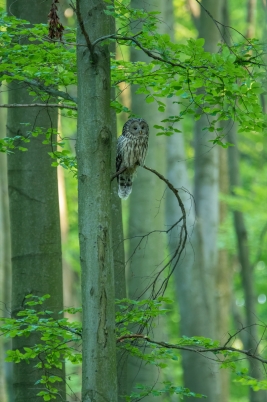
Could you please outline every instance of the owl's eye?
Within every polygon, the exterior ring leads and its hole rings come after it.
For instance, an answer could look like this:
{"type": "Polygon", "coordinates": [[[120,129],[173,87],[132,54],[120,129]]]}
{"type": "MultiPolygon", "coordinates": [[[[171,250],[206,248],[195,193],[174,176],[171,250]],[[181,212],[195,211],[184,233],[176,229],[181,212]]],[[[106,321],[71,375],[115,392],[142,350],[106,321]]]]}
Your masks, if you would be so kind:
{"type": "Polygon", "coordinates": [[[137,130],[137,127],[135,125],[134,130],[137,130]]]}
{"type": "Polygon", "coordinates": [[[144,129],[146,127],[143,126],[140,128],[144,129]]]}

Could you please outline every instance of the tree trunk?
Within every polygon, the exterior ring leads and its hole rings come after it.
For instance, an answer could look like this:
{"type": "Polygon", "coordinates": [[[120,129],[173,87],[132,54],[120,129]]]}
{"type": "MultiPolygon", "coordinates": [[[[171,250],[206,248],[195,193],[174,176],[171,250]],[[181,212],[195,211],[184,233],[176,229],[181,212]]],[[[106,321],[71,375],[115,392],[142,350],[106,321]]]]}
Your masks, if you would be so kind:
{"type": "MultiPolygon", "coordinates": [[[[10,309],[11,295],[11,266],[10,243],[10,230],[9,217],[8,196],[7,173],[7,155],[2,153],[0,156],[0,301],[3,307],[2,310],[2,315],[7,316],[10,309]]],[[[8,400],[9,371],[6,366],[5,359],[5,345],[8,341],[4,341],[3,335],[0,339],[0,376],[1,402],[7,402],[8,400]]],[[[0,138],[5,137],[5,127],[4,123],[6,119],[6,111],[2,109],[0,112],[0,138]]],[[[2,94],[0,94],[0,100],[4,99],[3,98],[2,94]]],[[[8,364],[8,369],[10,369],[11,363],[8,364]]]]}
{"type": "Polygon", "coordinates": [[[247,0],[247,28],[246,37],[249,38],[253,38],[255,33],[255,20],[256,8],[257,0],[247,0]]]}
{"type": "MultiPolygon", "coordinates": [[[[112,135],[111,131],[110,102],[111,91],[110,86],[110,55],[108,46],[99,44],[94,50],[93,56],[87,47],[77,45],[78,81],[78,122],[77,145],[78,179],[78,206],[80,253],[82,276],[83,338],[83,364],[82,387],[82,401],[117,401],[116,344],[115,346],[114,270],[112,246],[111,211],[111,193],[110,188],[112,135]]],[[[77,16],[78,22],[77,43],[87,45],[88,39],[92,42],[98,38],[111,33],[111,19],[104,13],[106,2],[99,0],[77,0],[77,16]],[[87,32],[84,36],[83,28],[87,32]]]]}
{"type": "MultiPolygon", "coordinates": [[[[121,200],[118,196],[117,191],[117,180],[113,180],[112,185],[111,204],[112,226],[112,237],[113,255],[114,265],[115,287],[115,295],[116,299],[122,299],[126,297],[125,261],[124,250],[124,243],[122,223],[122,213],[121,200]]],[[[121,396],[127,394],[127,354],[122,350],[118,350],[117,353],[118,398],[119,402],[123,402],[126,400],[121,396]]],[[[111,111],[112,142],[113,143],[112,150],[112,162],[111,171],[115,172],[116,168],[114,162],[116,158],[117,132],[116,119],[116,115],[115,111],[111,111]]]]}
{"type": "MultiPolygon", "coordinates": [[[[188,214],[188,230],[190,235],[193,229],[191,241],[187,246],[185,257],[176,272],[176,280],[181,318],[180,326],[181,334],[188,336],[202,336],[216,339],[216,299],[215,294],[217,259],[217,232],[219,215],[218,210],[218,149],[207,142],[215,136],[202,129],[209,124],[204,115],[200,120],[196,122],[194,147],[195,153],[194,202],[188,196],[186,204],[188,214]],[[196,220],[193,226],[189,223],[195,219],[192,209],[195,202],[195,212],[196,220]]],[[[219,401],[221,392],[220,384],[219,367],[208,359],[200,356],[183,353],[184,385],[193,391],[207,395],[207,402],[219,401]]],[[[201,12],[199,20],[199,37],[205,37],[205,51],[216,52],[219,39],[219,31],[210,16],[201,8],[201,12]]],[[[210,0],[206,0],[201,3],[211,14],[217,20],[221,21],[221,1],[214,2],[210,0]]],[[[182,174],[185,168],[184,163],[177,167],[177,174],[182,174]]],[[[186,182],[186,178],[182,177],[179,181],[179,187],[186,182]]],[[[187,402],[192,402],[194,398],[189,397],[187,402]]],[[[181,155],[179,159],[186,159],[181,155]]]]}
{"type": "MultiPolygon", "coordinates": [[[[228,251],[225,247],[218,250],[218,265],[216,271],[216,305],[217,309],[216,316],[216,339],[220,341],[221,345],[225,343],[229,336],[228,331],[230,327],[230,317],[232,294],[232,271],[229,259],[228,251]]],[[[221,147],[219,150],[219,185],[220,193],[224,194],[228,194],[228,166],[227,151],[221,147]]],[[[229,398],[229,370],[220,370],[221,384],[220,402],[228,402],[229,398]]],[[[227,216],[227,206],[225,202],[221,201],[219,203],[219,209],[220,225],[223,224],[227,216]]]]}
{"type": "MultiPolygon", "coordinates": [[[[218,251],[218,261],[216,273],[216,304],[217,308],[216,317],[216,337],[223,345],[229,337],[228,332],[230,325],[231,309],[233,297],[232,279],[233,275],[232,265],[230,264],[228,250],[225,248],[220,247],[218,251]]],[[[228,194],[229,190],[228,157],[227,150],[219,146],[219,189],[221,194],[228,194]]],[[[231,37],[228,26],[230,26],[228,0],[223,0],[222,9],[222,23],[224,24],[222,33],[224,41],[230,45],[231,37]]],[[[229,398],[230,386],[229,370],[220,370],[221,387],[220,402],[228,402],[229,398]]],[[[225,221],[227,217],[227,205],[224,201],[219,201],[219,224],[222,225],[225,221]]],[[[229,122],[221,122],[221,127],[226,131],[228,130],[229,122]]]]}
{"type": "MultiPolygon", "coordinates": [[[[51,145],[42,145],[43,137],[31,138],[27,152],[16,152],[8,157],[8,174],[10,205],[12,256],[12,313],[14,317],[18,311],[23,308],[25,296],[30,293],[39,296],[50,293],[51,297],[45,304],[45,308],[57,312],[63,309],[61,248],[57,180],[57,170],[51,167],[51,159],[48,154],[51,150],[51,145]]],[[[57,111],[37,108],[21,109],[8,109],[7,130],[8,136],[22,135],[27,137],[27,131],[36,127],[50,128],[57,127],[57,111]],[[28,128],[22,123],[30,123],[28,128]]],[[[35,397],[39,390],[33,385],[43,375],[42,371],[33,368],[40,359],[36,358],[28,364],[24,362],[14,365],[14,386],[16,402],[24,402],[31,399],[41,401],[41,397],[35,397]]],[[[35,0],[29,0],[26,5],[22,2],[15,2],[8,0],[7,7],[9,13],[32,23],[43,23],[47,21],[50,4],[41,4],[35,0]]],[[[32,98],[23,87],[20,82],[13,82],[9,87],[9,103],[32,103],[32,98]]],[[[28,338],[15,337],[13,341],[13,349],[20,349],[26,346],[32,346],[40,340],[38,336],[34,334],[28,338]]],[[[59,394],[56,400],[65,400],[65,387],[64,362],[63,369],[53,371],[64,379],[59,385],[59,394]]]]}
{"type": "MultiPolygon", "coordinates": [[[[134,236],[144,235],[156,229],[164,230],[164,193],[166,186],[155,176],[139,167],[133,185],[133,191],[129,198],[129,217],[127,238],[130,237],[127,260],[127,286],[128,296],[130,299],[149,298],[151,294],[151,290],[145,291],[147,287],[152,283],[157,272],[164,258],[166,240],[163,234],[150,234],[147,239],[141,245],[137,246],[140,240],[134,236]]],[[[159,124],[164,117],[163,113],[158,112],[158,107],[156,103],[148,104],[145,101],[145,96],[135,94],[136,88],[134,85],[131,89],[131,109],[133,113],[145,119],[149,126],[149,141],[148,152],[146,160],[146,165],[155,169],[164,174],[165,166],[164,150],[166,142],[164,136],[156,137],[156,131],[153,127],[154,124],[159,124]]],[[[160,372],[158,368],[152,365],[148,365],[137,358],[130,357],[128,365],[128,393],[131,392],[136,384],[142,384],[153,387],[160,379],[160,372]]],[[[132,0],[130,5],[134,8],[150,11],[160,10],[160,2],[145,3],[141,0],[132,0]]],[[[149,62],[148,57],[141,51],[131,47],[131,61],[138,61],[149,62]]],[[[153,329],[153,336],[159,339],[166,339],[166,331],[162,330],[167,326],[160,324],[157,319],[156,328],[153,329]]],[[[154,397],[150,395],[145,398],[146,402],[154,401],[154,397]]],[[[140,24],[138,28],[140,31],[140,24]]]]}
{"type": "MultiPolygon", "coordinates": [[[[233,212],[234,226],[236,234],[239,260],[241,267],[241,275],[244,292],[245,302],[246,326],[246,342],[245,349],[250,350],[252,354],[257,352],[259,344],[259,337],[257,324],[256,301],[254,290],[254,280],[253,269],[250,263],[248,240],[248,236],[243,213],[237,210],[233,212]]],[[[238,145],[236,135],[236,125],[233,125],[228,134],[228,141],[236,146],[228,148],[229,161],[229,174],[231,193],[235,196],[235,187],[241,187],[241,181],[239,167],[239,158],[238,145]]],[[[258,379],[262,378],[265,374],[261,364],[253,359],[249,359],[249,375],[258,379]]],[[[250,388],[250,402],[261,402],[266,401],[266,391],[261,391],[255,392],[250,388]]]]}
{"type": "MultiPolygon", "coordinates": [[[[112,238],[113,256],[114,266],[115,288],[115,299],[122,299],[126,297],[125,261],[124,244],[122,216],[122,209],[121,200],[118,196],[118,187],[117,180],[113,180],[111,186],[111,205],[112,227],[112,238]]],[[[127,354],[122,350],[118,350],[117,353],[118,400],[119,402],[123,402],[126,400],[121,396],[127,394],[127,354]]],[[[115,165],[117,149],[117,117],[115,109],[111,109],[111,120],[112,142],[111,172],[115,173],[116,169],[115,165]]],[[[111,95],[114,100],[116,95],[115,88],[112,88],[111,95]]],[[[115,20],[113,20],[112,32],[115,32],[115,20]]],[[[112,46],[112,53],[116,51],[115,46],[112,46]]]]}

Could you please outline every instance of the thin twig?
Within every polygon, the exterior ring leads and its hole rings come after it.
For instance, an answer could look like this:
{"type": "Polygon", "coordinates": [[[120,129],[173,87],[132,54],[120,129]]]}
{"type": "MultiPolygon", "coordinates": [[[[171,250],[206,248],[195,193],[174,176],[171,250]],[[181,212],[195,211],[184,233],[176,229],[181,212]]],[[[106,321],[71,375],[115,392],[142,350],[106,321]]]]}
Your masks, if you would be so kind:
{"type": "Polygon", "coordinates": [[[124,167],[111,176],[111,183],[114,179],[115,178],[124,172],[127,168],[128,167],[124,167]]]}
{"type": "Polygon", "coordinates": [[[175,250],[173,255],[169,261],[163,266],[157,274],[153,282],[144,292],[148,291],[148,288],[152,286],[152,297],[155,298],[161,293],[163,294],[166,289],[168,282],[176,267],[180,259],[182,253],[185,248],[185,246],[188,234],[187,235],[186,218],[186,212],[182,201],[180,197],[179,192],[165,177],[155,170],[148,167],[144,165],[143,168],[153,173],[163,181],[167,184],[168,188],[172,191],[175,196],[177,200],[182,213],[182,224],[179,238],[176,250],[175,250]],[[172,263],[173,265],[167,276],[166,276],[158,290],[156,292],[156,287],[157,281],[160,276],[165,270],[166,268],[171,267],[172,263]]]}
{"type": "Polygon", "coordinates": [[[76,13],[78,22],[82,33],[85,39],[87,46],[88,50],[89,50],[92,57],[92,60],[94,63],[95,59],[94,51],[94,47],[92,44],[87,31],[86,31],[82,17],[80,9],[80,0],[77,0],[76,5],[76,10],[73,5],[71,5],[74,10],[76,13]]]}

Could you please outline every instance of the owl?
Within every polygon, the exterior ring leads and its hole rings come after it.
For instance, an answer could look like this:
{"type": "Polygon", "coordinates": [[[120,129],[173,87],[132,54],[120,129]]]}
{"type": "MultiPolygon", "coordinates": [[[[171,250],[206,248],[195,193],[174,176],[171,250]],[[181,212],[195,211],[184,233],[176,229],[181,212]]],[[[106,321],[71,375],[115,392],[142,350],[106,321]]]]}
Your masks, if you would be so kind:
{"type": "Polygon", "coordinates": [[[125,166],[127,169],[117,177],[118,185],[118,194],[120,198],[127,199],[132,191],[132,185],[134,174],[138,166],[142,166],[144,165],[148,147],[149,127],[146,121],[141,118],[131,118],[124,124],[122,133],[117,142],[116,171],[121,171],[125,166]]]}

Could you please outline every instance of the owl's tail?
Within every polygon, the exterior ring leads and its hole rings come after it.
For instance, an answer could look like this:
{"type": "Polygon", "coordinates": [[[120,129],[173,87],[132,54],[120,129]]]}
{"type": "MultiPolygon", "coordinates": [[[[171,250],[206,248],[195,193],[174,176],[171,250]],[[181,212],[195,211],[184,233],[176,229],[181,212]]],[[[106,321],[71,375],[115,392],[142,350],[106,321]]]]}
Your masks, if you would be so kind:
{"type": "Polygon", "coordinates": [[[118,176],[118,193],[119,197],[123,199],[127,199],[131,193],[132,191],[132,187],[133,175],[126,172],[118,176]]]}

